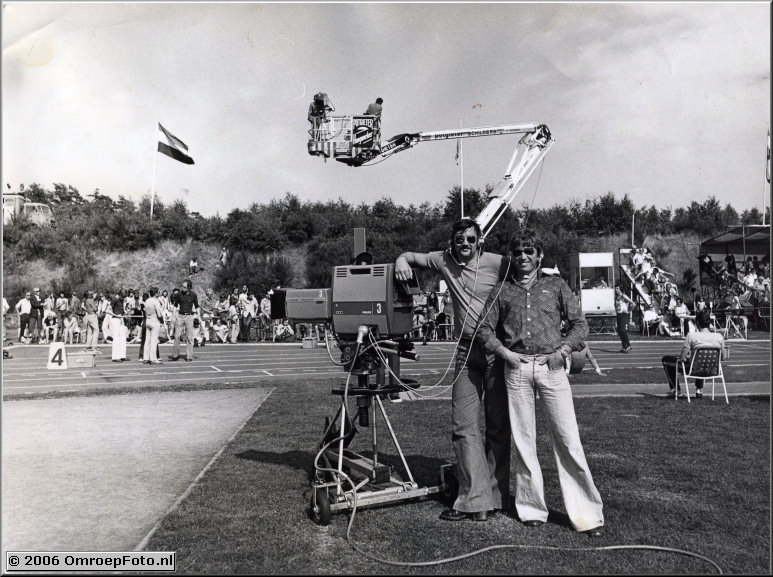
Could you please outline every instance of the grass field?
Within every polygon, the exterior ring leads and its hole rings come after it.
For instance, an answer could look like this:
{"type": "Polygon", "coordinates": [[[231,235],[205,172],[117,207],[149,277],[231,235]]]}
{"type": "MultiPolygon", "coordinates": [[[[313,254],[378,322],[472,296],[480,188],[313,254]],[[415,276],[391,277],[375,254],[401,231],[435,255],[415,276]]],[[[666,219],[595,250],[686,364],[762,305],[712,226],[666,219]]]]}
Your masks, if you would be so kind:
{"type": "MultiPolygon", "coordinates": [[[[605,503],[606,535],[595,542],[574,532],[565,516],[544,422],[538,414],[539,452],[545,476],[547,502],[552,511],[547,526],[529,530],[512,517],[500,514],[485,523],[462,522],[449,524],[437,518],[445,505],[436,498],[358,510],[350,535],[357,546],[373,555],[397,561],[429,561],[462,554],[492,545],[507,544],[569,548],[634,544],[684,549],[711,559],[726,573],[765,574],[770,573],[770,397],[733,397],[729,405],[704,399],[689,404],[651,395],[633,398],[584,398],[575,400],[581,433],[591,470],[605,503]]],[[[145,550],[176,550],[179,573],[330,574],[702,574],[716,572],[709,563],[692,557],[653,550],[565,551],[542,549],[500,549],[454,563],[417,568],[397,567],[368,559],[354,550],[346,538],[349,513],[334,514],[329,526],[318,526],[308,518],[309,474],[326,416],[333,416],[337,408],[330,381],[285,384],[278,386],[185,499],[160,525],[145,550]]],[[[436,485],[439,466],[451,458],[449,401],[416,401],[386,407],[418,484],[436,485]]],[[[369,429],[361,429],[350,448],[368,455],[369,429]]],[[[382,458],[399,469],[399,461],[390,443],[382,444],[382,458]]]]}

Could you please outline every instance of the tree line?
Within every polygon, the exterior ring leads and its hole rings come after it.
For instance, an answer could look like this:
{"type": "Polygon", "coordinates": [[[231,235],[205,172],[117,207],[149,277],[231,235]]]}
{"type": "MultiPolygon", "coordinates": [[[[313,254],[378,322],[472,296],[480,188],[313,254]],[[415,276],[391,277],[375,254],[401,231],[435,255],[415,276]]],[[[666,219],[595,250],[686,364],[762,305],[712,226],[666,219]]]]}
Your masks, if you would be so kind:
{"type": "MultiPolygon", "coordinates": [[[[65,283],[70,290],[82,290],[94,273],[94,251],[118,252],[154,248],[163,240],[185,241],[189,239],[226,247],[230,255],[228,265],[216,271],[216,290],[245,284],[249,278],[262,278],[259,291],[275,285],[297,286],[292,264],[282,256],[283,248],[305,246],[305,287],[329,287],[332,282],[332,267],[351,262],[354,227],[365,227],[369,250],[378,262],[392,262],[404,250],[423,252],[447,248],[450,225],[461,216],[459,186],[449,191],[443,202],[403,206],[386,197],[371,204],[354,205],[343,200],[304,202],[291,193],[263,204],[253,203],[245,209],[234,209],[224,217],[218,214],[209,218],[190,211],[182,199],[168,204],[154,198],[154,218],[150,220],[150,198],[147,194],[137,202],[120,195],[117,201],[96,190],[85,199],[74,186],[56,183],[51,191],[33,183],[25,192],[28,201],[51,204],[57,221],[54,227],[37,227],[19,217],[3,228],[3,261],[5,276],[24,269],[24,263],[34,258],[67,266],[65,283]]],[[[569,254],[582,251],[588,239],[630,232],[634,218],[637,245],[648,235],[690,233],[709,238],[736,224],[759,224],[763,219],[757,208],[738,213],[729,203],[723,207],[715,197],[678,208],[635,207],[627,194],[618,199],[612,191],[602,196],[582,201],[573,199],[546,209],[530,209],[527,205],[507,210],[486,240],[486,251],[506,253],[510,234],[524,225],[539,230],[545,242],[545,261],[567,271],[569,254]]],[[[474,217],[485,207],[490,190],[464,189],[465,216],[474,217]]],[[[434,277],[428,271],[421,271],[420,282],[434,284],[434,277]]]]}

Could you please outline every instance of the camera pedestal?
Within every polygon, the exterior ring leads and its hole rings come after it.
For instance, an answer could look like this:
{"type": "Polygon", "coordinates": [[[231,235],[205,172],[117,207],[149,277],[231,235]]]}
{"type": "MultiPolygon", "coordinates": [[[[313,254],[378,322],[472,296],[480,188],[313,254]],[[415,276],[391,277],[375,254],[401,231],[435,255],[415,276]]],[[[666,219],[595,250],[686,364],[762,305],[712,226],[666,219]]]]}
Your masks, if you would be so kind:
{"type": "Polygon", "coordinates": [[[385,373],[382,366],[375,370],[356,372],[358,384],[347,389],[343,386],[332,390],[331,394],[341,397],[341,405],[333,420],[327,419],[324,436],[319,448],[327,447],[322,453],[313,473],[311,505],[311,517],[318,524],[326,526],[332,513],[343,510],[424,497],[436,493],[447,492],[447,485],[451,485],[451,469],[441,470],[439,486],[420,487],[413,477],[382,401],[386,397],[399,394],[405,385],[418,387],[418,383],[402,380],[403,385],[385,383],[385,373]],[[380,462],[379,446],[380,442],[378,427],[379,419],[386,426],[393,445],[398,453],[406,479],[396,472],[392,466],[380,462]],[[361,427],[371,427],[370,446],[371,452],[369,458],[348,448],[356,433],[355,422],[361,427]],[[350,414],[346,398],[355,400],[357,411],[350,414]],[[376,373],[376,383],[369,383],[369,377],[376,373]]]}

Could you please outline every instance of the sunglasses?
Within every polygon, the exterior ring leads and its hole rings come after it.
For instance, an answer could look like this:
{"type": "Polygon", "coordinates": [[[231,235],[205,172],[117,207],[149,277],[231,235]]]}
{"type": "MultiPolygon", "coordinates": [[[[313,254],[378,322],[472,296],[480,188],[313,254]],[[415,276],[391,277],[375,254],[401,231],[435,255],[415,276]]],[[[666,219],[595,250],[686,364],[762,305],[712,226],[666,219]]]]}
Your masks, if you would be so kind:
{"type": "Polygon", "coordinates": [[[537,253],[537,249],[532,247],[527,247],[522,249],[514,249],[512,252],[513,256],[519,257],[523,254],[529,256],[533,256],[537,253]]]}
{"type": "Polygon", "coordinates": [[[454,243],[458,245],[461,245],[465,243],[465,241],[469,244],[475,244],[478,240],[476,236],[458,236],[454,238],[454,243]]]}

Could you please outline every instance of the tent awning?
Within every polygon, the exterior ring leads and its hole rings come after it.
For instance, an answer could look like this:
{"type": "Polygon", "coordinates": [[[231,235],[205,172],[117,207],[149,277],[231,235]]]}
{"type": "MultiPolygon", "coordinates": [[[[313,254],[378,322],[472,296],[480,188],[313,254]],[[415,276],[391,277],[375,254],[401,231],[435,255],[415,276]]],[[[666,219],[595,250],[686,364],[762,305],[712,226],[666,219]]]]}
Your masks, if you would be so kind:
{"type": "Polygon", "coordinates": [[[749,225],[733,228],[713,238],[704,241],[700,246],[702,253],[717,254],[729,254],[770,255],[770,225],[749,225]]]}

